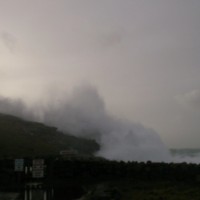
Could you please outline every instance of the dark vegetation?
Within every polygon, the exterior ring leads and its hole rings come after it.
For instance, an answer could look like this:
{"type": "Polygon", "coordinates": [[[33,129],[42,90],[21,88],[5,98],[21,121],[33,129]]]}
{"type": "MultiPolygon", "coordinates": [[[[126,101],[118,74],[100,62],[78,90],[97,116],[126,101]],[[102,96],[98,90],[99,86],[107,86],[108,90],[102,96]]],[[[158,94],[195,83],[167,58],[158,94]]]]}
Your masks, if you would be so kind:
{"type": "Polygon", "coordinates": [[[72,149],[77,151],[77,153],[88,155],[92,155],[99,149],[99,145],[93,140],[86,139],[73,136],[68,134],[64,134],[58,131],[57,128],[47,126],[41,123],[26,121],[16,117],[4,114],[0,114],[0,157],[9,157],[13,158],[18,157],[43,156],[52,155],[58,155],[61,150],[67,150],[72,149]]]}
{"type": "Polygon", "coordinates": [[[200,165],[182,163],[178,164],[172,163],[155,163],[149,162],[145,163],[133,162],[122,162],[102,160],[95,161],[89,160],[58,160],[51,163],[51,160],[48,166],[51,166],[52,174],[52,178],[48,182],[51,180],[55,181],[58,185],[66,180],[84,185],[87,190],[84,200],[102,200],[100,199],[108,200],[112,199],[119,200],[119,199],[126,200],[159,200],[163,199],[168,200],[183,199],[200,199],[200,165]]]}
{"type": "MultiPolygon", "coordinates": [[[[145,163],[131,162],[122,162],[90,159],[84,160],[75,159],[71,160],[65,160],[61,158],[46,158],[46,167],[45,178],[42,180],[47,186],[52,185],[57,193],[57,194],[63,196],[55,199],[58,200],[66,198],[69,194],[80,195],[84,196],[83,200],[104,200],[108,199],[123,200],[130,200],[134,199],[141,200],[157,200],[166,199],[170,200],[174,199],[191,199],[195,200],[200,199],[200,165],[182,163],[178,164],[172,163],[155,163],[149,162],[145,163]]],[[[18,186],[26,181],[34,181],[31,176],[31,174],[19,176],[19,173],[14,172],[13,168],[14,164],[13,160],[0,160],[0,188],[4,189],[18,186]]],[[[31,165],[31,159],[26,159],[25,165],[31,165]]]]}

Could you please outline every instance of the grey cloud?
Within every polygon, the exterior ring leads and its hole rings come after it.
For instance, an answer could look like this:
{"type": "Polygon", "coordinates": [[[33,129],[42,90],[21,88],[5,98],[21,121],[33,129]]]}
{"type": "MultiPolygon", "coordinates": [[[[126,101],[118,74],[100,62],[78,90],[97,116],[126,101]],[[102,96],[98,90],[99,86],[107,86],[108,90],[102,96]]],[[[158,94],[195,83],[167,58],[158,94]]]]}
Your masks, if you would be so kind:
{"type": "Polygon", "coordinates": [[[199,89],[195,89],[191,91],[181,95],[177,95],[176,98],[179,103],[188,108],[194,109],[200,111],[200,91],[199,89]]]}
{"type": "MultiPolygon", "coordinates": [[[[190,142],[187,138],[183,145],[183,137],[179,138],[179,133],[186,134],[197,131],[199,122],[194,124],[194,118],[198,121],[197,112],[199,107],[198,92],[183,93],[191,88],[199,88],[200,61],[199,24],[200,14],[199,9],[200,1],[176,0],[161,1],[155,0],[148,1],[134,0],[121,0],[84,1],[43,1],[39,4],[34,1],[18,1],[11,2],[15,6],[10,6],[10,1],[2,1],[0,8],[0,22],[2,29],[10,31],[0,32],[0,43],[7,47],[5,54],[1,59],[0,67],[7,75],[1,75],[0,86],[3,94],[20,97],[27,96],[32,103],[34,97],[38,98],[45,93],[45,90],[53,84],[64,90],[70,89],[83,80],[93,83],[99,87],[109,109],[114,115],[121,116],[134,121],[138,121],[157,130],[170,147],[193,147],[194,142],[198,141],[194,135],[190,142]],[[17,56],[11,57],[8,48],[17,53],[19,49],[18,45],[19,41],[21,50],[17,56]],[[181,116],[188,117],[183,121],[180,117],[180,125],[175,120],[181,116]],[[179,104],[172,98],[177,94],[182,94],[176,97],[179,104]],[[185,126],[190,127],[188,132],[185,126]]],[[[55,109],[60,109],[69,102],[55,109]]],[[[66,115],[58,113],[61,118],[66,115]]],[[[100,112],[98,108],[94,113],[100,112]]],[[[70,105],[66,108],[72,109],[70,105]]],[[[81,104],[76,101],[76,105],[81,104]]]]}
{"type": "Polygon", "coordinates": [[[1,33],[0,31],[0,37],[4,44],[9,50],[12,54],[15,50],[17,44],[17,40],[15,36],[6,31],[2,31],[1,33]]]}
{"type": "Polygon", "coordinates": [[[100,34],[98,34],[98,39],[97,39],[101,46],[105,48],[106,47],[114,47],[122,42],[124,38],[123,34],[118,31],[109,31],[111,32],[107,32],[100,34]]]}

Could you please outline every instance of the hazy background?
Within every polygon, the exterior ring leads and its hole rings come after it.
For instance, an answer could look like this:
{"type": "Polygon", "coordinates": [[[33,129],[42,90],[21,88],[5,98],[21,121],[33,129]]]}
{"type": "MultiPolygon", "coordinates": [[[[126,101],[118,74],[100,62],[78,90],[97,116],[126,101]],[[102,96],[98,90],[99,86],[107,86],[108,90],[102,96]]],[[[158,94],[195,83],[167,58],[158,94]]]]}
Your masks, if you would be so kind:
{"type": "Polygon", "coordinates": [[[0,0],[0,93],[3,98],[16,99],[23,99],[29,105],[37,103],[47,105],[51,101],[59,103],[64,98],[70,94],[74,87],[87,83],[97,88],[100,95],[104,100],[106,110],[117,118],[126,118],[132,121],[141,123],[145,126],[152,128],[157,132],[168,147],[200,147],[200,77],[200,36],[200,1],[196,0],[62,0],[0,0]]]}

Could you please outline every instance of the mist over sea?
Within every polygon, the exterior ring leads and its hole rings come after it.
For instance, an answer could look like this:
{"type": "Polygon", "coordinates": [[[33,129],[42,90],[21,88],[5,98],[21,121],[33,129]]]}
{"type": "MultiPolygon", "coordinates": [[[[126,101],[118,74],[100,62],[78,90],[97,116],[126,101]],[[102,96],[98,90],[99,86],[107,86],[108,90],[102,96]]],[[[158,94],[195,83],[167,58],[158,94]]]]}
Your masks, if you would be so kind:
{"type": "Polygon", "coordinates": [[[171,152],[173,162],[179,162],[177,163],[182,162],[191,163],[195,163],[199,164],[200,162],[200,148],[182,148],[180,149],[170,149],[170,154],[171,152]]]}

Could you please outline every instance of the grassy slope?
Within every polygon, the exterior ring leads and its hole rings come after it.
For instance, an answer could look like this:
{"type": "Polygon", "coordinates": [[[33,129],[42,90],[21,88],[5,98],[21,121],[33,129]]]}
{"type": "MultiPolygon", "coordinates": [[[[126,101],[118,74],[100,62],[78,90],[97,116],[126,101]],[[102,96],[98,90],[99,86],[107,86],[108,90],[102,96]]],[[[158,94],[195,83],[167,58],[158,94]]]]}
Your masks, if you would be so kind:
{"type": "Polygon", "coordinates": [[[150,182],[146,181],[148,182],[139,182],[132,184],[128,183],[124,183],[122,188],[122,185],[121,188],[123,192],[123,200],[130,200],[134,199],[141,200],[186,200],[190,199],[195,200],[199,200],[200,196],[200,187],[199,185],[189,184],[190,183],[161,182],[162,181],[154,182],[155,181],[150,182]]]}
{"type": "Polygon", "coordinates": [[[162,181],[134,181],[118,180],[114,180],[116,181],[101,182],[88,187],[88,193],[81,199],[86,200],[102,199],[131,200],[190,200],[188,199],[195,200],[200,200],[200,184],[178,182],[162,181]]]}
{"type": "Polygon", "coordinates": [[[5,156],[17,157],[18,156],[29,156],[52,155],[58,155],[60,150],[69,149],[76,149],[79,153],[86,154],[92,154],[99,149],[99,145],[95,141],[79,138],[69,135],[65,135],[57,131],[56,127],[49,127],[43,124],[35,122],[29,122],[13,116],[8,115],[0,114],[0,157],[5,156]]]}

